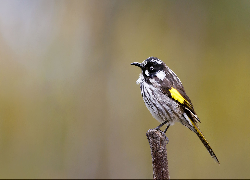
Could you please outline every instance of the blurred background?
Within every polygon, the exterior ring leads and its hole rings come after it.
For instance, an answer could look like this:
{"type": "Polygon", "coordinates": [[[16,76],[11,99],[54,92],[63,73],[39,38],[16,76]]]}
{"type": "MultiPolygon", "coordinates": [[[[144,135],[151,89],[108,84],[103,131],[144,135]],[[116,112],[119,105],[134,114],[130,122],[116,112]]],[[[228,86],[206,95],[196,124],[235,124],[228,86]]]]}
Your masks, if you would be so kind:
{"type": "Polygon", "coordinates": [[[81,0],[62,1],[42,0],[1,0],[0,11],[0,178],[153,178],[150,150],[146,135],[147,130],[159,125],[146,108],[142,99],[139,86],[135,84],[141,70],[129,64],[133,62],[141,62],[150,56],[155,56],[163,60],[180,78],[190,98],[201,121],[200,128],[222,164],[216,164],[195,134],[185,127],[178,123],[171,127],[166,134],[170,141],[167,146],[168,152],[170,178],[250,178],[250,112],[248,108],[250,100],[250,1],[245,0],[235,1],[177,0],[155,1],[81,0]]]}

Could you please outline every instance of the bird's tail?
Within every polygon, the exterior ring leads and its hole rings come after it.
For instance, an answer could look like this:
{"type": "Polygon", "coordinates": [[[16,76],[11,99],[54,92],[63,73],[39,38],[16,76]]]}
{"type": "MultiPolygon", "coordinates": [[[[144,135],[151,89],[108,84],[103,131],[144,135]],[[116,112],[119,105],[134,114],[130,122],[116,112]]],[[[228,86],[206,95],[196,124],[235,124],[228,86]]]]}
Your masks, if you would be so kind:
{"type": "Polygon", "coordinates": [[[220,164],[220,163],[218,159],[213,151],[211,147],[200,130],[197,125],[193,123],[193,125],[196,131],[196,133],[199,138],[210,154],[212,158],[214,158],[217,163],[220,164]]]}

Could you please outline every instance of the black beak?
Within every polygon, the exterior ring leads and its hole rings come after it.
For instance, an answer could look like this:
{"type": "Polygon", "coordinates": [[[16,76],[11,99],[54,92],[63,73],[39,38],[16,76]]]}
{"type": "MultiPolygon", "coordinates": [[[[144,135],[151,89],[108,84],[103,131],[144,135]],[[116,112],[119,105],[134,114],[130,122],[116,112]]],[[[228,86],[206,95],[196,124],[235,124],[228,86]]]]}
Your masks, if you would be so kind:
{"type": "Polygon", "coordinates": [[[134,65],[139,67],[142,68],[142,64],[137,62],[133,62],[135,63],[131,63],[131,65],[134,65]]]}

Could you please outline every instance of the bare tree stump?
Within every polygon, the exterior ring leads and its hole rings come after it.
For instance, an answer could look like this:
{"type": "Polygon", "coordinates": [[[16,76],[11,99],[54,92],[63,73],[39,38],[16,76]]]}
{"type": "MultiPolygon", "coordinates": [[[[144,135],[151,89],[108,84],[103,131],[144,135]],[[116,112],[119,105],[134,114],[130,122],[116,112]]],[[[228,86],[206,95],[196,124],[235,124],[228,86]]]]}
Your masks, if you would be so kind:
{"type": "Polygon", "coordinates": [[[149,129],[146,134],[150,146],[152,159],[153,173],[153,178],[156,179],[170,179],[168,167],[167,152],[166,145],[168,140],[164,132],[163,132],[159,129],[160,130],[153,129],[149,129]]]}

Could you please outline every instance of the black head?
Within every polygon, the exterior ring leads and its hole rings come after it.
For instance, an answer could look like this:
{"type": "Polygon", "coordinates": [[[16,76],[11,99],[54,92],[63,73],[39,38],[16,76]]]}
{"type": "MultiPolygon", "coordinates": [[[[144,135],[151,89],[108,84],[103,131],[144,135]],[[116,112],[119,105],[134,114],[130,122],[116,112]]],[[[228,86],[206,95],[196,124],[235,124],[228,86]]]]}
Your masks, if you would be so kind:
{"type": "Polygon", "coordinates": [[[165,76],[164,74],[160,74],[165,72],[166,67],[165,63],[159,59],[155,57],[149,57],[149,58],[145,60],[141,63],[135,62],[130,64],[140,67],[142,69],[142,73],[145,78],[150,78],[157,77],[162,80],[165,76]]]}

